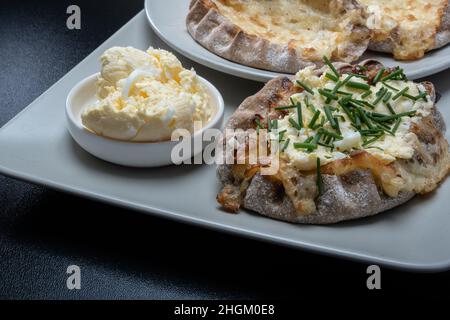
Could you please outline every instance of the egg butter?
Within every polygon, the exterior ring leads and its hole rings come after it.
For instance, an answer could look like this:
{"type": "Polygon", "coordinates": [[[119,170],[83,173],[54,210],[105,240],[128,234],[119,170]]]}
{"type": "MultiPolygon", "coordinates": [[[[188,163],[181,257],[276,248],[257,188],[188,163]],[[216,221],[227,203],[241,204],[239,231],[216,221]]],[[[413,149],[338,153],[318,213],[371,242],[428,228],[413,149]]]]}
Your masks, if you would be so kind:
{"type": "Polygon", "coordinates": [[[94,104],[87,107],[82,114],[82,123],[89,130],[98,135],[118,140],[138,142],[153,142],[170,140],[173,131],[177,129],[185,129],[194,132],[194,122],[200,121],[205,125],[211,120],[212,112],[208,94],[205,89],[200,83],[194,70],[184,69],[180,61],[170,52],[151,48],[145,52],[131,47],[113,47],[105,52],[101,57],[101,73],[97,81],[97,92],[98,100],[94,104]]]}

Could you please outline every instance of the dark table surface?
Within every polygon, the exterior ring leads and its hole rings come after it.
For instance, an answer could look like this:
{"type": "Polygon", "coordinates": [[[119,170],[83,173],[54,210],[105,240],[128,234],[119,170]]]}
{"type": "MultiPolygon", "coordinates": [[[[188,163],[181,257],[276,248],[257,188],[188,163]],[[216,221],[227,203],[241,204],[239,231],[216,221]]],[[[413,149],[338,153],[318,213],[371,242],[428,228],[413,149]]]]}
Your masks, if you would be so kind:
{"type": "MultiPolygon", "coordinates": [[[[169,299],[244,299],[316,297],[320,299],[345,295],[389,296],[393,298],[401,296],[435,296],[448,297],[449,273],[431,274],[418,274],[382,269],[382,290],[377,292],[366,290],[366,265],[317,255],[222,234],[148,216],[83,199],[5,177],[0,176],[0,298],[51,299],[126,299],[130,298],[169,299]],[[81,290],[69,291],[66,287],[66,268],[70,265],[81,266],[81,290]]],[[[71,31],[66,28],[66,8],[73,2],[65,1],[0,1],[0,126],[5,124],[143,8],[143,0],[111,1],[76,1],[82,12],[82,30],[71,31]]]]}

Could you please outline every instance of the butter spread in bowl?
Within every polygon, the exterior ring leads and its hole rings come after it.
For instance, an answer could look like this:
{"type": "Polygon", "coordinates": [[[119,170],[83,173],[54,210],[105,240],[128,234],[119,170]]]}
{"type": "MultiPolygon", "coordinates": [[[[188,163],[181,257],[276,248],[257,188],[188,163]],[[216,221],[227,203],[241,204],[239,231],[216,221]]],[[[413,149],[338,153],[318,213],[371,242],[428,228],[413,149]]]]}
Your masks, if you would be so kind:
{"type": "Polygon", "coordinates": [[[102,69],[97,81],[97,94],[98,100],[83,111],[81,116],[83,125],[90,131],[101,136],[124,141],[137,142],[157,142],[170,140],[172,132],[177,129],[185,129],[194,132],[194,122],[199,121],[206,125],[214,115],[206,89],[200,82],[194,70],[184,69],[180,61],[170,52],[151,48],[145,52],[131,47],[113,47],[105,52],[101,57],[102,69]]]}

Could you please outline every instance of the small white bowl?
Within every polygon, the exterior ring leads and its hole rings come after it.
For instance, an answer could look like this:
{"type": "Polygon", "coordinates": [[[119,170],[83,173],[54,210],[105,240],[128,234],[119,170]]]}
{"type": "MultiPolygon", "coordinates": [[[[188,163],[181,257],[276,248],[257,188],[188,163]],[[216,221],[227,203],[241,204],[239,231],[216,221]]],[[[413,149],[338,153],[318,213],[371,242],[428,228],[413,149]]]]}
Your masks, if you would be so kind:
{"type": "MultiPolygon", "coordinates": [[[[86,78],[78,83],[70,92],[67,98],[66,105],[66,117],[69,131],[74,140],[86,151],[98,158],[113,163],[125,166],[136,167],[156,167],[169,165],[173,164],[171,157],[172,148],[180,142],[176,141],[151,142],[147,143],[122,141],[106,138],[95,134],[89,131],[83,126],[81,118],[82,111],[89,105],[93,104],[97,100],[96,93],[96,81],[99,74],[97,73],[86,78]]],[[[214,128],[219,130],[223,122],[224,106],[224,102],[222,97],[218,90],[209,82],[202,77],[198,77],[210,96],[210,102],[214,111],[214,115],[209,123],[191,136],[191,145],[193,145],[193,141],[200,138],[205,130],[214,128]]],[[[191,158],[191,155],[187,155],[183,161],[191,158]]],[[[196,153],[202,152],[202,150],[197,150],[196,153]]],[[[197,155],[193,152],[192,156],[197,155]]]]}

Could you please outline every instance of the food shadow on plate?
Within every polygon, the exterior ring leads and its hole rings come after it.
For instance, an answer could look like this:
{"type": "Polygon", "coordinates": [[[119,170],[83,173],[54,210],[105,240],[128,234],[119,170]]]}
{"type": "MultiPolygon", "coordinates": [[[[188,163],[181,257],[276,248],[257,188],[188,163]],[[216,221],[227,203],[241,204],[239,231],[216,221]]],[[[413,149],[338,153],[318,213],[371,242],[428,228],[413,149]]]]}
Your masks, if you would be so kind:
{"type": "Polygon", "coordinates": [[[171,165],[162,167],[148,168],[139,168],[127,167],[111,163],[95,157],[84,150],[73,140],[67,131],[66,139],[70,140],[69,144],[74,157],[80,163],[89,170],[94,171],[100,171],[107,174],[141,180],[156,180],[161,179],[165,180],[172,179],[178,179],[183,176],[189,175],[201,169],[202,165],[171,165]]]}
{"type": "MultiPolygon", "coordinates": [[[[403,223],[409,213],[411,215],[411,209],[422,202],[429,201],[433,201],[433,199],[436,195],[436,191],[426,195],[417,195],[409,201],[403,204],[391,209],[372,216],[330,224],[294,224],[301,228],[306,228],[310,227],[315,228],[320,227],[343,228],[347,228],[358,227],[366,225],[381,223],[386,223],[392,224],[399,223],[403,223]]],[[[246,209],[241,208],[238,214],[247,214],[257,218],[265,219],[269,219],[277,223],[284,223],[293,224],[295,223],[283,221],[262,215],[256,212],[246,209]]],[[[223,214],[230,214],[218,205],[217,209],[223,212],[223,214]]],[[[419,214],[429,214],[426,212],[422,212],[419,214]]]]}

